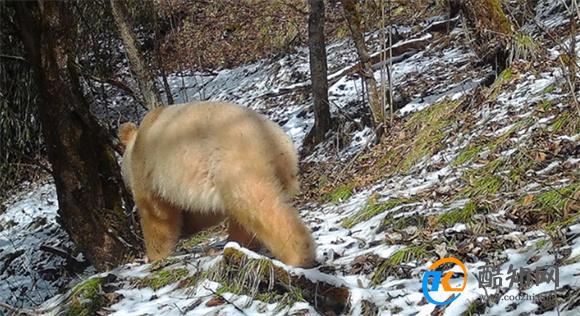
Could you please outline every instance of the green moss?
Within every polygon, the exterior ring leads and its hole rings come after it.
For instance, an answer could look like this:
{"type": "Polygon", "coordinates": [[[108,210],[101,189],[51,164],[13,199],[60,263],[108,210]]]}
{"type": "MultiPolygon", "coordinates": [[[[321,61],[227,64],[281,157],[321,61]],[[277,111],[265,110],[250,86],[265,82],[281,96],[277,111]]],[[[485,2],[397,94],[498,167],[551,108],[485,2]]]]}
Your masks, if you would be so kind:
{"type": "Polygon", "coordinates": [[[401,205],[413,202],[413,200],[408,198],[393,198],[381,203],[378,203],[375,198],[371,197],[367,202],[367,204],[358,212],[353,216],[342,221],[342,226],[346,228],[351,228],[357,224],[366,221],[375,216],[386,211],[394,208],[401,205]]]}
{"type": "Polygon", "coordinates": [[[187,269],[183,268],[176,268],[178,269],[165,270],[161,270],[153,273],[148,277],[137,281],[137,286],[141,288],[144,287],[149,287],[153,289],[153,290],[157,290],[170,284],[175,283],[185,278],[189,273],[187,269]]]}
{"type": "Polygon", "coordinates": [[[443,142],[450,133],[452,124],[459,119],[456,111],[462,103],[458,100],[452,101],[446,99],[438,103],[431,105],[427,109],[414,113],[405,124],[405,128],[417,131],[409,150],[406,154],[401,166],[401,171],[406,172],[424,157],[432,155],[444,146],[443,142]]]}
{"type": "Polygon", "coordinates": [[[481,146],[471,146],[465,150],[457,156],[457,158],[452,162],[453,166],[459,166],[472,161],[483,149],[483,147],[481,146]]]}
{"type": "Polygon", "coordinates": [[[222,229],[218,226],[209,229],[201,231],[182,241],[181,241],[177,247],[178,249],[182,249],[189,250],[201,244],[217,234],[222,229]]]}
{"type": "Polygon", "coordinates": [[[339,202],[347,200],[353,194],[354,190],[354,185],[352,184],[343,184],[338,187],[331,192],[324,196],[323,200],[326,202],[338,203],[339,202]]]}
{"type": "Polygon", "coordinates": [[[450,210],[438,216],[437,221],[438,225],[444,227],[451,227],[458,223],[463,223],[468,224],[473,222],[473,218],[476,214],[489,211],[487,210],[489,209],[476,205],[473,201],[469,200],[463,208],[459,209],[450,210]]]}
{"type": "Polygon", "coordinates": [[[511,68],[508,68],[504,70],[500,73],[500,80],[504,83],[508,82],[512,78],[513,72],[511,68]]]}
{"type": "Polygon", "coordinates": [[[512,25],[510,21],[504,12],[502,8],[502,1],[498,0],[487,0],[487,8],[491,8],[492,12],[492,19],[495,20],[491,23],[496,23],[498,27],[496,31],[505,34],[510,34],[512,31],[512,25]]]}
{"type": "Polygon", "coordinates": [[[104,278],[97,277],[86,280],[74,287],[68,299],[67,310],[63,315],[72,316],[90,316],[94,315],[106,304],[106,300],[102,294],[101,286],[103,282],[104,278]]]}
{"type": "Polygon", "coordinates": [[[405,262],[409,262],[423,259],[431,256],[431,252],[427,251],[425,244],[420,246],[410,246],[396,251],[388,258],[378,265],[375,269],[374,274],[372,280],[372,285],[377,285],[383,282],[389,275],[393,274],[393,269],[398,266],[405,262]]]}
{"type": "Polygon", "coordinates": [[[511,68],[507,68],[504,70],[499,74],[494,82],[491,86],[487,91],[487,99],[490,100],[495,100],[499,94],[502,90],[503,86],[511,80],[513,73],[511,68]]]}
{"type": "Polygon", "coordinates": [[[241,294],[243,294],[244,293],[240,290],[241,288],[239,284],[223,284],[215,291],[216,295],[222,295],[226,293],[241,294]]]}
{"type": "MultiPolygon", "coordinates": [[[[255,299],[260,301],[268,303],[272,303],[276,302],[279,298],[281,296],[277,293],[273,292],[267,292],[263,293],[260,293],[256,295],[255,299]]],[[[226,290],[226,292],[231,292],[230,290],[226,290]]]]}
{"type": "Polygon", "coordinates": [[[350,31],[346,23],[340,23],[335,30],[336,37],[340,39],[350,36],[350,31]]]}

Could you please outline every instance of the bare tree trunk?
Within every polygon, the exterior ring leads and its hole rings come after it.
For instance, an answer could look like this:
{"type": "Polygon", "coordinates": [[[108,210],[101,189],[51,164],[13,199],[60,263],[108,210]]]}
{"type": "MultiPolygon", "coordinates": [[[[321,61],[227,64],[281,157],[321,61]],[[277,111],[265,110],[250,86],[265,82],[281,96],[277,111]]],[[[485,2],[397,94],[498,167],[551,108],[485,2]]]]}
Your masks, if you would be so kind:
{"type": "Polygon", "coordinates": [[[382,134],[382,128],[384,121],[384,110],[381,105],[377,84],[373,74],[372,65],[370,61],[370,56],[367,49],[364,38],[363,31],[361,27],[361,18],[354,0],[343,0],[342,3],[346,19],[361,62],[361,74],[364,79],[368,89],[368,98],[373,120],[373,126],[375,129],[379,138],[382,134]]]}
{"type": "Polygon", "coordinates": [[[155,48],[155,52],[157,63],[157,67],[159,68],[163,85],[164,91],[167,99],[167,103],[171,105],[175,103],[171,90],[171,88],[168,82],[167,75],[164,66],[163,59],[161,55],[161,39],[159,26],[158,15],[154,2],[153,12],[154,18],[155,48]]]}
{"type": "Polygon", "coordinates": [[[15,18],[25,49],[27,61],[31,64],[40,93],[39,116],[56,187],[59,205],[59,221],[75,243],[97,269],[105,270],[122,263],[130,256],[136,255],[140,244],[136,236],[131,230],[130,221],[123,208],[131,205],[121,179],[116,157],[106,138],[107,133],[90,113],[79,82],[74,63],[74,39],[71,35],[76,29],[68,2],[42,1],[39,6],[34,2],[14,2],[15,18]]]}
{"type": "Polygon", "coordinates": [[[309,0],[310,9],[308,22],[309,40],[309,49],[311,81],[312,83],[311,88],[314,104],[315,124],[308,137],[314,144],[322,142],[325,138],[326,133],[331,129],[331,118],[329,108],[328,93],[327,70],[327,61],[324,31],[325,15],[324,0],[309,0]]]}
{"type": "MultiPolygon", "coordinates": [[[[167,75],[163,67],[163,61],[162,63],[161,58],[159,55],[157,56],[158,62],[158,66],[159,64],[165,94],[167,98],[167,104],[171,105],[175,103],[171,90],[171,88],[168,82],[167,75]]],[[[156,54],[159,54],[159,50],[158,52],[156,54]]]]}
{"type": "Polygon", "coordinates": [[[137,46],[137,42],[136,37],[131,28],[132,24],[124,1],[118,0],[110,0],[111,7],[113,16],[121,37],[131,68],[131,70],[137,81],[146,106],[150,110],[160,105],[162,100],[156,87],[153,75],[151,71],[144,62],[144,59],[137,46]]]}
{"type": "Polygon", "coordinates": [[[456,6],[457,1],[460,1],[459,6],[467,22],[468,27],[473,31],[475,42],[475,50],[482,60],[494,66],[496,70],[500,71],[506,68],[508,64],[508,53],[507,48],[513,33],[513,25],[502,9],[501,0],[453,0],[452,3],[456,6]]]}

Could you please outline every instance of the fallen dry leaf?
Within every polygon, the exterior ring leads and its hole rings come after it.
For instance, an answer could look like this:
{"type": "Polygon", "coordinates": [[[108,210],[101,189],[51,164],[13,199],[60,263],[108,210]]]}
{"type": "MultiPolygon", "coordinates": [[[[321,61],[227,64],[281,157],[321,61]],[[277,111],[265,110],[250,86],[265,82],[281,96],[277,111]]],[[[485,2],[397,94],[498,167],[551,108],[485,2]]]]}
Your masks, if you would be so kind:
{"type": "Polygon", "coordinates": [[[220,296],[215,296],[209,300],[205,305],[208,307],[212,307],[216,306],[223,305],[225,302],[224,298],[220,296]]]}

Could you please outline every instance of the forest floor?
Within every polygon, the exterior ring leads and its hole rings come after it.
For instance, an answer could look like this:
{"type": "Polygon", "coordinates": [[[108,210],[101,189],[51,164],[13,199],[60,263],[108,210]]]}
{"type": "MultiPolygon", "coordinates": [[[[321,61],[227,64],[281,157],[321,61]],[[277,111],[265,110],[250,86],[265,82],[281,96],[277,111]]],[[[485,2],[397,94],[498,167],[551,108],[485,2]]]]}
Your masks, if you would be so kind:
{"type": "MultiPolygon", "coordinates": [[[[525,25],[514,47],[514,63],[491,82],[492,68],[477,61],[462,26],[445,33],[429,31],[429,25],[443,19],[437,16],[414,27],[397,27],[397,46],[412,47],[393,60],[393,91],[398,109],[380,145],[374,145],[371,131],[361,124],[362,103],[360,78],[355,75],[343,75],[358,59],[352,43],[343,39],[328,45],[331,110],[338,124],[332,138],[302,157],[302,193],[295,203],[318,244],[317,259],[321,266],[311,269],[295,269],[230,243],[219,249],[226,236],[219,227],[180,243],[181,254],[151,265],[138,261],[98,275],[82,258],[58,224],[55,188],[50,181],[22,185],[28,190],[7,202],[0,216],[0,301],[42,314],[96,315],[242,315],[263,314],[316,315],[321,314],[486,315],[577,315],[580,308],[580,114],[567,85],[566,70],[558,60],[570,38],[564,32],[569,21],[558,1],[539,2],[536,13],[537,24],[525,25]],[[458,258],[466,268],[467,275],[456,266],[451,270],[467,279],[465,289],[450,305],[431,305],[422,291],[422,277],[433,263],[444,257],[458,258]],[[488,279],[492,285],[481,286],[488,279]]],[[[169,77],[177,102],[205,99],[231,100],[265,113],[281,125],[297,144],[301,144],[313,121],[308,91],[308,50],[299,48],[295,53],[222,70],[212,75],[176,74],[169,77]]],[[[373,52],[379,52],[378,32],[366,34],[373,52]]],[[[446,301],[453,293],[443,291],[431,293],[434,300],[446,301]]],[[[452,286],[462,285],[463,277],[450,279],[452,286]]]]}

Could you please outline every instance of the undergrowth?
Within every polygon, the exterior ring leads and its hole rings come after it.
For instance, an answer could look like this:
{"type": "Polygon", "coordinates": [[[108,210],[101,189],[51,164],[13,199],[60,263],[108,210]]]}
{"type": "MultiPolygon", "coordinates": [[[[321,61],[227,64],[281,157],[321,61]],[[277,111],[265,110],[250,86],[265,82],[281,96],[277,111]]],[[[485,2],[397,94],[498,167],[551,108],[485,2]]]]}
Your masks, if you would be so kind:
{"type": "Polygon", "coordinates": [[[203,230],[182,241],[178,244],[176,248],[181,249],[190,250],[206,241],[220,232],[221,228],[219,225],[209,229],[203,230]]]}
{"type": "Polygon", "coordinates": [[[438,103],[431,105],[427,109],[414,113],[404,125],[406,130],[417,131],[412,143],[401,164],[400,171],[407,172],[424,157],[430,157],[444,146],[444,141],[448,136],[453,127],[453,123],[459,120],[458,109],[463,102],[459,100],[452,101],[452,100],[445,99],[438,103]]]}
{"type": "Polygon", "coordinates": [[[408,214],[397,218],[389,217],[387,215],[377,230],[378,233],[385,230],[388,228],[396,229],[397,230],[401,230],[411,226],[414,226],[421,229],[427,226],[428,220],[424,215],[416,214],[408,215],[408,214]]]}
{"type": "Polygon", "coordinates": [[[323,196],[322,200],[325,202],[337,203],[342,202],[348,199],[353,194],[354,188],[354,184],[350,183],[346,183],[348,184],[343,184],[339,186],[332,191],[323,196]]]}
{"type": "Polygon", "coordinates": [[[548,232],[555,232],[558,228],[566,226],[576,221],[580,212],[578,200],[580,196],[580,182],[574,182],[558,188],[553,187],[545,191],[533,194],[528,194],[520,198],[516,206],[515,211],[521,221],[525,224],[543,224],[548,232]]]}
{"type": "Polygon", "coordinates": [[[383,202],[378,202],[375,196],[371,196],[364,207],[351,217],[347,218],[342,222],[342,226],[346,228],[351,228],[356,225],[362,222],[366,221],[375,216],[386,211],[393,209],[401,205],[411,203],[415,200],[408,198],[392,198],[387,200],[383,202]]]}
{"type": "Polygon", "coordinates": [[[443,227],[451,227],[458,223],[462,223],[467,224],[473,223],[474,216],[480,213],[484,213],[488,212],[487,206],[479,205],[475,202],[471,200],[469,200],[464,207],[458,209],[454,209],[447,211],[443,213],[438,216],[437,221],[438,226],[443,227]]]}
{"type": "MultiPolygon", "coordinates": [[[[271,260],[263,258],[255,259],[243,258],[239,257],[239,264],[228,264],[223,260],[216,266],[207,272],[207,278],[220,284],[216,294],[231,293],[238,295],[244,295],[248,297],[245,305],[249,306],[255,298],[256,299],[268,303],[277,303],[276,311],[280,311],[287,307],[299,302],[305,301],[304,295],[301,289],[290,284],[288,272],[281,268],[274,266],[271,260]],[[279,288],[278,283],[283,283],[287,285],[285,288],[279,288]]],[[[237,256],[236,252],[229,252],[227,256],[237,256]]]]}
{"type": "Polygon", "coordinates": [[[373,277],[372,278],[372,284],[377,285],[381,283],[387,279],[387,277],[396,273],[396,270],[402,263],[420,260],[430,257],[431,253],[427,249],[427,245],[420,245],[418,246],[411,246],[400,249],[394,252],[390,257],[386,259],[375,268],[373,277]]]}
{"type": "Polygon", "coordinates": [[[163,270],[154,272],[149,276],[145,278],[136,281],[136,285],[141,288],[142,287],[147,287],[157,290],[168,285],[175,283],[185,278],[188,274],[188,270],[184,268],[175,268],[177,269],[163,270]]]}
{"type": "Polygon", "coordinates": [[[102,286],[104,278],[100,277],[96,277],[87,280],[79,284],[73,288],[66,304],[66,311],[63,315],[72,316],[91,316],[96,314],[102,307],[106,305],[106,300],[102,294],[101,286],[102,286]]]}

